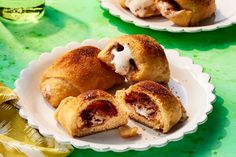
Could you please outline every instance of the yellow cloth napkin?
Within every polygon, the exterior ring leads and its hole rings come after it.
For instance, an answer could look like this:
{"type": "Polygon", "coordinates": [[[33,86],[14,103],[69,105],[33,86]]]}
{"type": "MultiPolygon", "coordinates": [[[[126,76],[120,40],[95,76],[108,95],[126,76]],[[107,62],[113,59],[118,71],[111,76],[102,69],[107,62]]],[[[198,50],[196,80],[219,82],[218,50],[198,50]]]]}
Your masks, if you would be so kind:
{"type": "Polygon", "coordinates": [[[14,92],[10,89],[4,86],[0,82],[0,157],[60,157],[67,156],[73,149],[73,147],[69,145],[65,145],[59,144],[52,138],[47,138],[42,136],[37,130],[30,127],[25,120],[21,118],[16,107],[16,103],[18,98],[14,92]]]}

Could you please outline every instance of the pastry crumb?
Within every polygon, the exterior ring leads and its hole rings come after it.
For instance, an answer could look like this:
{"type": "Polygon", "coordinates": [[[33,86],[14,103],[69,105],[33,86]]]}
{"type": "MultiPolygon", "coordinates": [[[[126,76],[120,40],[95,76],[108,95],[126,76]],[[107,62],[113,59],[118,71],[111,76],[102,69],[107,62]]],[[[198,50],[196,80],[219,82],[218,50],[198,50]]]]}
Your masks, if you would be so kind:
{"type": "Polygon", "coordinates": [[[131,127],[127,125],[119,127],[119,133],[122,138],[129,138],[134,137],[139,135],[138,132],[138,128],[136,127],[131,127]]]}

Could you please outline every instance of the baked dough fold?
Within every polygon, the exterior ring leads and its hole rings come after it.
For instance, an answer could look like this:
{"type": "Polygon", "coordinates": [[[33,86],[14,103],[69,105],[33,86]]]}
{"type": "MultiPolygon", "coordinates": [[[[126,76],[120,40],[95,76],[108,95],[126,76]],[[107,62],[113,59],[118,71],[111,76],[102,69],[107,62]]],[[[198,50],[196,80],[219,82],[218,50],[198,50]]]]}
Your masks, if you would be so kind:
{"type": "Polygon", "coordinates": [[[176,24],[182,26],[194,26],[199,24],[199,22],[205,19],[210,17],[215,13],[216,7],[215,0],[157,0],[156,3],[158,9],[164,17],[168,18],[176,24]]]}
{"type": "Polygon", "coordinates": [[[79,137],[107,130],[119,127],[119,126],[127,124],[128,120],[128,116],[125,107],[121,104],[117,103],[114,97],[106,92],[101,90],[90,90],[84,93],[83,93],[76,97],[68,97],[61,101],[61,102],[55,113],[55,118],[62,126],[71,136],[77,136],[79,137]]]}
{"type": "Polygon", "coordinates": [[[124,80],[124,78],[115,72],[109,67],[98,59],[97,58],[98,52],[99,54],[100,49],[92,46],[84,46],[70,51],[65,54],[57,59],[44,73],[41,80],[40,88],[44,97],[53,107],[57,107],[61,101],[63,99],[69,96],[76,96],[83,92],[93,89],[100,89],[105,90],[110,88],[117,84],[121,84],[124,80]]]}
{"type": "Polygon", "coordinates": [[[116,99],[122,104],[126,105],[129,110],[129,116],[133,119],[150,127],[155,129],[160,130],[164,133],[166,133],[176,124],[180,121],[183,121],[187,119],[187,116],[185,110],[178,99],[165,87],[155,82],[151,81],[142,81],[136,84],[129,87],[128,89],[124,90],[117,91],[116,95],[116,99]]]}
{"type": "Polygon", "coordinates": [[[126,35],[114,39],[109,42],[108,46],[104,49],[98,54],[98,58],[109,66],[118,73],[126,77],[128,81],[132,82],[136,82],[144,80],[151,80],[162,83],[168,83],[170,76],[170,72],[168,62],[164,51],[162,47],[152,38],[148,36],[144,35],[126,35]]]}

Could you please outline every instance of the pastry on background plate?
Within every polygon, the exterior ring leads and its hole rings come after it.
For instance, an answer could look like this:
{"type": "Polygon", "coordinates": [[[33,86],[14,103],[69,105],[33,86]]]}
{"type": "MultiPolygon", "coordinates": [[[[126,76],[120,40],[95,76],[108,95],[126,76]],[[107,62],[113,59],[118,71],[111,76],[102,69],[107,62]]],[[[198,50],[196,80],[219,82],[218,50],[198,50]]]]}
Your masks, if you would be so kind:
{"type": "Polygon", "coordinates": [[[157,130],[161,130],[163,133],[167,133],[172,127],[180,121],[183,121],[187,119],[187,116],[185,110],[181,104],[181,103],[168,89],[161,85],[155,82],[151,81],[142,81],[131,86],[125,90],[121,90],[116,92],[116,98],[120,104],[125,104],[128,108],[130,112],[129,116],[133,119],[152,128],[157,130]]]}
{"type": "Polygon", "coordinates": [[[136,16],[142,18],[153,16],[160,15],[160,13],[156,6],[156,0],[119,0],[120,5],[124,8],[127,9],[128,9],[136,16]]]}
{"type": "Polygon", "coordinates": [[[151,80],[162,83],[168,83],[170,76],[170,72],[168,62],[164,51],[162,47],[152,38],[148,36],[144,35],[126,35],[114,39],[110,41],[106,48],[101,51],[98,55],[98,58],[112,68],[117,73],[126,77],[129,82],[136,82],[144,80],[151,80]]]}
{"type": "Polygon", "coordinates": [[[162,16],[166,17],[172,21],[176,24],[182,26],[194,26],[199,24],[199,22],[205,19],[210,17],[215,13],[216,9],[216,7],[215,0],[157,0],[156,2],[158,10],[161,12],[162,16]]]}
{"type": "Polygon", "coordinates": [[[99,132],[119,127],[119,126],[126,125],[128,121],[128,116],[125,107],[118,103],[113,96],[106,92],[101,90],[91,90],[83,93],[76,97],[69,97],[62,100],[59,106],[56,110],[55,114],[55,118],[62,126],[71,136],[77,136],[79,137],[99,132]]]}
{"type": "Polygon", "coordinates": [[[97,55],[101,49],[91,46],[84,46],[79,48],[72,50],[68,52],[56,60],[44,73],[41,80],[40,88],[44,97],[53,107],[57,107],[61,101],[63,99],[69,96],[76,96],[85,91],[93,89],[100,89],[105,90],[110,88],[117,84],[121,84],[124,80],[124,78],[118,74],[111,70],[112,69],[98,59],[97,60],[97,55]]]}
{"type": "Polygon", "coordinates": [[[199,22],[210,17],[215,13],[216,9],[216,7],[215,0],[119,0],[120,5],[124,8],[127,9],[127,8],[136,16],[141,18],[157,16],[157,15],[161,15],[165,17],[170,20],[177,25],[186,27],[191,26],[195,26],[199,24],[199,22]]]}

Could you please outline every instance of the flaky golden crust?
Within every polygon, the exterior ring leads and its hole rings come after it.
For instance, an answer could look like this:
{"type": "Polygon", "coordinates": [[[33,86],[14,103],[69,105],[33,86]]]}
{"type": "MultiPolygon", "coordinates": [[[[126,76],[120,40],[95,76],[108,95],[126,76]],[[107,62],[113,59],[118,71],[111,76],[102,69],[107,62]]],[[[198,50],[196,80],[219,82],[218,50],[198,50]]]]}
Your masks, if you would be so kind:
{"type": "Polygon", "coordinates": [[[100,51],[98,48],[90,46],[85,46],[73,50],[65,54],[56,60],[53,65],[48,68],[43,75],[40,86],[42,92],[44,96],[52,106],[57,107],[61,100],[69,96],[76,96],[80,93],[84,92],[91,89],[101,89],[105,90],[112,87],[116,84],[120,84],[124,81],[123,77],[119,75],[114,72],[104,63],[97,59],[97,55],[100,51]]]}
{"type": "Polygon", "coordinates": [[[53,107],[57,107],[60,103],[63,98],[70,96],[76,96],[81,93],[80,92],[75,86],[61,78],[56,78],[51,77],[43,80],[40,85],[41,91],[44,97],[53,107]]]}
{"type": "Polygon", "coordinates": [[[112,50],[118,42],[121,45],[127,44],[128,45],[133,57],[134,62],[136,67],[128,72],[128,73],[125,77],[131,82],[136,82],[144,80],[152,80],[157,82],[166,83],[169,81],[170,73],[168,62],[166,56],[162,47],[152,38],[148,36],[144,35],[125,35],[111,40],[107,47],[101,51],[98,55],[99,59],[104,62],[114,70],[115,70],[115,66],[112,62],[113,56],[111,53],[112,50]]]}
{"type": "Polygon", "coordinates": [[[192,11],[192,15],[191,20],[189,24],[190,26],[197,25],[200,21],[210,17],[213,15],[216,9],[216,7],[215,0],[175,0],[183,9],[192,11]]]}
{"type": "Polygon", "coordinates": [[[211,17],[214,13],[216,9],[216,7],[215,0],[157,0],[157,7],[160,11],[163,16],[169,19],[178,25],[187,27],[188,26],[194,26],[199,24],[199,22],[207,18],[211,17]]]}
{"type": "Polygon", "coordinates": [[[129,114],[131,118],[146,125],[150,127],[158,130],[162,130],[164,134],[165,133],[168,132],[173,126],[181,120],[181,117],[185,117],[182,120],[186,120],[185,110],[183,108],[180,102],[168,89],[161,85],[155,82],[151,81],[142,81],[138,83],[135,83],[137,84],[131,86],[126,90],[118,91],[116,94],[116,98],[120,103],[125,104],[128,108],[130,112],[129,114]],[[125,97],[131,93],[132,92],[134,92],[143,93],[149,96],[154,103],[158,106],[157,114],[154,119],[151,120],[144,117],[136,113],[134,107],[125,101],[125,97]]]}
{"type": "Polygon", "coordinates": [[[121,106],[123,105],[117,103],[113,96],[104,91],[98,90],[90,90],[84,93],[83,93],[76,97],[69,97],[62,100],[59,106],[56,110],[55,114],[55,118],[62,126],[71,136],[77,136],[79,137],[111,129],[119,127],[119,126],[127,124],[128,120],[128,116],[125,110],[124,106],[121,106]],[[117,113],[115,116],[111,117],[107,120],[101,125],[89,127],[84,126],[84,122],[81,116],[81,113],[90,105],[94,102],[98,101],[100,100],[104,100],[110,102],[116,109],[117,113]]]}
{"type": "Polygon", "coordinates": [[[125,5],[126,0],[119,0],[119,2],[121,6],[121,7],[126,8],[128,7],[125,5]]]}

